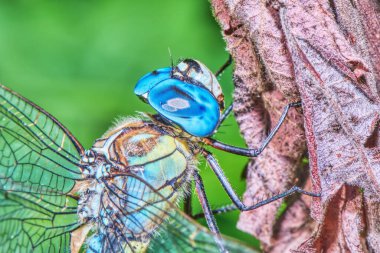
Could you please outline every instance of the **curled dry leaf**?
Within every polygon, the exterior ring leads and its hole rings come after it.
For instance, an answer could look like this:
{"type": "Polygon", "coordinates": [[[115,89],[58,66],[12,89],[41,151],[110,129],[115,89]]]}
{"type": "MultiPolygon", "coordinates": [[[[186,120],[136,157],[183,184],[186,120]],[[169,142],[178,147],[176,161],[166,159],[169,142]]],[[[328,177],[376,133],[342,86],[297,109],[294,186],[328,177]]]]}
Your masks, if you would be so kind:
{"type": "Polygon", "coordinates": [[[227,46],[235,61],[234,79],[236,84],[234,110],[244,137],[250,147],[257,147],[273,124],[277,121],[282,108],[286,103],[302,100],[303,116],[293,110],[279,133],[262,155],[251,161],[248,167],[247,188],[244,198],[246,204],[256,203],[258,198],[288,189],[300,178],[300,160],[305,150],[305,138],[307,142],[311,180],[313,191],[322,193],[321,199],[314,199],[311,206],[311,220],[307,213],[309,209],[303,197],[288,204],[288,209],[280,219],[275,219],[279,203],[272,204],[250,212],[242,213],[238,227],[261,239],[264,250],[270,252],[298,251],[305,252],[380,252],[380,156],[379,147],[380,99],[379,95],[380,51],[380,4],[375,0],[292,0],[284,1],[236,0],[213,0],[212,4],[215,16],[220,23],[227,46]]]}
{"type": "MultiPolygon", "coordinates": [[[[298,101],[297,91],[290,66],[282,61],[290,58],[285,49],[280,43],[277,52],[271,52],[271,43],[276,46],[283,38],[277,38],[278,34],[272,36],[268,33],[263,34],[267,37],[261,40],[267,49],[265,53],[265,59],[260,58],[255,46],[252,42],[249,30],[239,21],[229,14],[227,7],[223,1],[213,1],[214,13],[218,18],[223,29],[228,49],[235,60],[235,67],[234,76],[235,82],[234,109],[238,123],[249,147],[256,147],[261,143],[273,124],[277,122],[284,106],[291,100],[298,101]],[[275,83],[280,81],[284,89],[280,92],[275,83]],[[270,64],[271,68],[264,68],[263,61],[270,64]],[[283,59],[278,59],[279,52],[284,52],[283,59]],[[282,94],[289,94],[288,99],[282,94]]],[[[247,188],[244,198],[246,205],[252,204],[263,198],[282,192],[295,184],[296,171],[299,166],[301,158],[306,149],[301,116],[300,112],[292,109],[287,120],[281,129],[279,134],[280,138],[276,138],[259,157],[251,162],[248,169],[247,188]]],[[[253,234],[263,242],[269,245],[273,234],[273,229],[276,223],[276,214],[281,202],[277,202],[253,211],[243,213],[239,227],[243,230],[253,234]]]]}

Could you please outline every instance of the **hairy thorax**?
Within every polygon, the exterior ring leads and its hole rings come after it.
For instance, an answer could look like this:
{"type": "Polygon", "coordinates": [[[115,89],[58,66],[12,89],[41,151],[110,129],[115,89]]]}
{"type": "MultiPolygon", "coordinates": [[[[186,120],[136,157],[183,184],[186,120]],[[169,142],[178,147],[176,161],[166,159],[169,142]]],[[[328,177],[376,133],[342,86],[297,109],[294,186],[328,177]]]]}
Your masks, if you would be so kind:
{"type": "Polygon", "coordinates": [[[180,132],[173,128],[158,124],[150,120],[128,119],[119,123],[105,134],[102,138],[98,139],[82,161],[89,169],[87,184],[80,190],[81,194],[79,205],[79,215],[82,221],[92,221],[99,224],[105,234],[107,229],[120,229],[129,239],[142,240],[159,226],[165,218],[167,211],[171,209],[171,205],[176,203],[185,190],[191,174],[195,168],[196,142],[190,141],[180,132]],[[157,220],[148,215],[154,212],[157,220]]]}

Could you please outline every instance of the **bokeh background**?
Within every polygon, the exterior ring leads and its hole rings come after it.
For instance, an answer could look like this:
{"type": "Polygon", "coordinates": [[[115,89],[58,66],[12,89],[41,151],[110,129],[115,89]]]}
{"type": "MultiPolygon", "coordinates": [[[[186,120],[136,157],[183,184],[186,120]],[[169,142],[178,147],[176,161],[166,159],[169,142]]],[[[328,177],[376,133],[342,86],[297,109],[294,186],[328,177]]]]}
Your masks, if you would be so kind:
{"type": "MultiPolygon", "coordinates": [[[[200,60],[215,72],[228,58],[218,24],[214,21],[208,0],[198,0],[177,1],[173,0],[147,1],[118,0],[102,1],[89,0],[85,1],[72,0],[60,1],[15,1],[0,1],[0,82],[41,106],[63,123],[79,140],[86,148],[90,148],[95,139],[100,137],[112,124],[118,118],[130,115],[136,115],[136,111],[154,112],[149,106],[141,102],[133,93],[134,86],[139,77],[152,70],[170,65],[169,47],[175,63],[182,58],[192,58],[200,60]]],[[[211,150],[216,156],[238,194],[242,195],[246,186],[241,176],[247,162],[246,158],[211,150]]],[[[218,181],[209,168],[202,162],[200,168],[210,203],[215,208],[231,203],[218,181]]],[[[258,248],[258,242],[249,235],[240,231],[235,228],[238,217],[238,211],[216,217],[222,233],[246,242],[258,248]]],[[[245,146],[234,120],[231,116],[216,134],[216,138],[232,145],[245,146]]],[[[233,86],[230,67],[220,78],[228,105],[232,100],[233,86]]],[[[193,203],[194,214],[202,211],[195,197],[193,203]]]]}

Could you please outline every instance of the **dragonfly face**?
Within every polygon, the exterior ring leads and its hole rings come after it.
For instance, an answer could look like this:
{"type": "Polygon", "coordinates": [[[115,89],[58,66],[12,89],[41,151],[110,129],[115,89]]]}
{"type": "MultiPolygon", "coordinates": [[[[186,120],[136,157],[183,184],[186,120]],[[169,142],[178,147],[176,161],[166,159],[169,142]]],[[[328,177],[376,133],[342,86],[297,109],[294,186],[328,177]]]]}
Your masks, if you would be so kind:
{"type": "Polygon", "coordinates": [[[187,59],[182,61],[176,66],[172,68],[165,68],[156,70],[146,75],[139,80],[135,88],[135,94],[147,102],[169,122],[173,123],[192,135],[198,137],[203,137],[212,135],[215,131],[218,125],[221,113],[224,107],[224,101],[222,91],[220,85],[212,72],[204,65],[195,60],[187,59]]]}
{"type": "MultiPolygon", "coordinates": [[[[102,138],[97,140],[91,150],[87,152],[71,133],[57,120],[41,108],[5,87],[0,85],[0,252],[78,252],[81,248],[89,252],[219,252],[220,246],[214,235],[198,225],[179,210],[173,204],[180,194],[187,181],[194,164],[194,147],[179,136],[180,131],[176,128],[157,125],[153,120],[126,120],[106,133],[102,138]]],[[[223,242],[224,249],[233,252],[253,252],[253,250],[226,238],[223,242]]]]}

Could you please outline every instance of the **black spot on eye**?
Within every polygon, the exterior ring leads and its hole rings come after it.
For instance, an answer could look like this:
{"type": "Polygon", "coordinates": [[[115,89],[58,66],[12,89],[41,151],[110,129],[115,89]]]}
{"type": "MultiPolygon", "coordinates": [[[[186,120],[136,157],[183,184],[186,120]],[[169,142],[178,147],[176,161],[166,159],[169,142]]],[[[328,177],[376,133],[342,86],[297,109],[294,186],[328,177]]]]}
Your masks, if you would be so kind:
{"type": "Polygon", "coordinates": [[[153,72],[152,70],[152,75],[156,75],[155,76],[159,74],[160,73],[156,70],[154,70],[153,72]]]}

